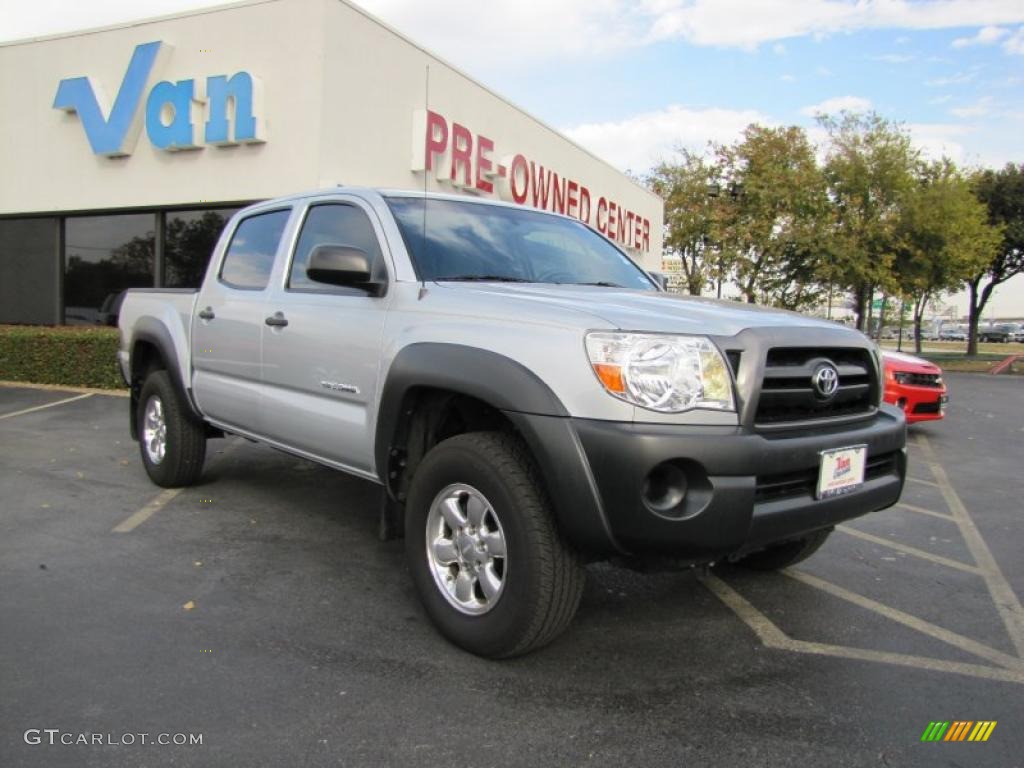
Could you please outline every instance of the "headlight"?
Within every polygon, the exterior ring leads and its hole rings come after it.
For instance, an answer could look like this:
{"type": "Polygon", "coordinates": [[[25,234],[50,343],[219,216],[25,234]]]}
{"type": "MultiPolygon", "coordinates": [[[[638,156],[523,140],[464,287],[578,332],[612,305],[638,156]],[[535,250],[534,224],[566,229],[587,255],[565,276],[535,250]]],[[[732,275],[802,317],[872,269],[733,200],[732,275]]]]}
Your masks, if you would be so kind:
{"type": "Polygon", "coordinates": [[[609,393],[634,405],[664,413],[677,413],[697,408],[731,411],[735,409],[731,379],[726,363],[716,346],[707,337],[632,333],[594,332],[586,335],[586,350],[595,374],[609,393]]]}

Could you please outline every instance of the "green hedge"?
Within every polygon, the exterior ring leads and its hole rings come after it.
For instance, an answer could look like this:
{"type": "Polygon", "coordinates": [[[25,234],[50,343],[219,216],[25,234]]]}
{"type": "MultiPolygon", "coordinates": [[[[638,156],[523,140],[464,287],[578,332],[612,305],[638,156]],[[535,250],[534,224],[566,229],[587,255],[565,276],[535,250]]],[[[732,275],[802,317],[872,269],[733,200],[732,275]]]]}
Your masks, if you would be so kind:
{"type": "Polygon", "coordinates": [[[115,328],[97,327],[74,327],[0,326],[0,380],[20,381],[47,384],[114,389],[125,387],[117,366],[118,332],[115,328]]]}

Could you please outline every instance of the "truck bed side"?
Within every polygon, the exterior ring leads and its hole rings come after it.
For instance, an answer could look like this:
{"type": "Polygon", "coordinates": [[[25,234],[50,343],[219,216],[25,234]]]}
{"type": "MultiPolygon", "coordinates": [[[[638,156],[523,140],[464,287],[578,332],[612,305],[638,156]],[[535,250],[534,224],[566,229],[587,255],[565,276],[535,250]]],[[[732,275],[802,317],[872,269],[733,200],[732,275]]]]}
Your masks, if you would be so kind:
{"type": "Polygon", "coordinates": [[[133,397],[137,396],[138,377],[148,368],[157,365],[166,368],[189,402],[191,359],[191,320],[198,294],[196,289],[147,289],[129,289],[122,305],[119,317],[120,343],[118,359],[123,377],[133,391],[133,397]]]}

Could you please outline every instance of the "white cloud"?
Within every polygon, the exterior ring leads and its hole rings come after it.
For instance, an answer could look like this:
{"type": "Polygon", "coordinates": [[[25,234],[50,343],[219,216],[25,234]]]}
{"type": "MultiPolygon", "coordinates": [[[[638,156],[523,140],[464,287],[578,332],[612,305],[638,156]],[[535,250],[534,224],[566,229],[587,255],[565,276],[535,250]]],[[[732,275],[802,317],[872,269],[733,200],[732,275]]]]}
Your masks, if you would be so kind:
{"type": "Polygon", "coordinates": [[[978,31],[976,35],[969,37],[956,38],[952,43],[952,48],[963,48],[975,46],[984,46],[991,45],[997,42],[1009,33],[1006,29],[996,26],[985,26],[978,31]]]}
{"type": "Polygon", "coordinates": [[[684,39],[697,44],[753,48],[763,42],[810,35],[820,37],[838,33],[872,29],[934,29],[1015,23],[1024,20],[1024,6],[1017,0],[935,0],[927,3],[908,0],[761,0],[755,3],[731,0],[649,0],[644,5],[658,9],[651,32],[653,39],[684,39]]]}
{"type": "Polygon", "coordinates": [[[975,130],[973,126],[957,124],[937,123],[912,123],[905,126],[910,134],[912,143],[927,157],[931,159],[939,159],[943,157],[947,157],[957,162],[962,162],[965,158],[967,153],[961,141],[975,130]]]}
{"type": "Polygon", "coordinates": [[[926,85],[933,87],[943,87],[951,85],[958,85],[967,83],[973,80],[976,76],[976,72],[959,72],[954,75],[927,80],[926,85]]]}
{"type": "Polygon", "coordinates": [[[563,129],[563,133],[620,169],[642,172],[671,157],[678,148],[683,147],[695,151],[705,150],[708,142],[729,143],[738,139],[746,127],[752,123],[773,124],[771,120],[755,110],[733,110],[718,108],[691,108],[673,104],[662,110],[640,114],[618,122],[591,123],[563,129]]]}
{"type": "Polygon", "coordinates": [[[1007,53],[1017,55],[1024,55],[1024,27],[1020,27],[1004,42],[1002,47],[1007,53]]]}
{"type": "Polygon", "coordinates": [[[938,105],[943,104],[949,102],[953,97],[949,94],[945,94],[929,99],[928,103],[932,105],[938,105]]]}
{"type": "Polygon", "coordinates": [[[784,82],[794,82],[798,79],[794,75],[786,73],[780,76],[780,80],[784,82]]]}
{"type": "Polygon", "coordinates": [[[891,53],[868,57],[872,60],[893,64],[900,64],[909,62],[915,59],[914,55],[904,54],[898,54],[891,53]]]}
{"type": "Polygon", "coordinates": [[[959,107],[952,108],[948,111],[954,116],[961,118],[981,117],[989,114],[992,110],[992,101],[991,97],[983,97],[972,104],[959,107]]]}
{"type": "Polygon", "coordinates": [[[786,54],[786,46],[782,43],[775,43],[772,48],[774,54],[782,56],[786,54]]]}
{"type": "Polygon", "coordinates": [[[833,115],[844,111],[853,112],[866,112],[872,108],[872,102],[866,98],[854,96],[840,96],[828,99],[817,104],[804,107],[800,110],[801,114],[812,117],[821,114],[833,115]]]}

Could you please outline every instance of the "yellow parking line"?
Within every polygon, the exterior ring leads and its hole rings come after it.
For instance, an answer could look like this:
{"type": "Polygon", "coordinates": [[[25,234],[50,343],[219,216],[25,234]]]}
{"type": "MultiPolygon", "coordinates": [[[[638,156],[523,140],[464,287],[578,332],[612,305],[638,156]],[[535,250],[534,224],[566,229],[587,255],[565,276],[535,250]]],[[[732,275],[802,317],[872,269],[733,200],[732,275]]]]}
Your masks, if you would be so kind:
{"type": "Polygon", "coordinates": [[[0,415],[0,420],[7,419],[34,412],[87,398],[92,397],[94,393],[87,393],[41,405],[24,409],[17,411],[0,415]]]}
{"type": "Polygon", "coordinates": [[[789,637],[734,589],[712,573],[703,578],[704,585],[724,604],[732,610],[755,634],[766,647],[788,651],[856,660],[884,663],[932,671],[960,674],[972,677],[1024,684],[1024,671],[968,663],[948,661],[905,654],[879,651],[797,640],[789,637]]]}
{"type": "Polygon", "coordinates": [[[185,488],[171,488],[161,492],[143,507],[124,520],[112,529],[112,533],[126,533],[130,532],[147,520],[182,492],[185,488]]]}
{"type": "Polygon", "coordinates": [[[945,500],[976,563],[1018,655],[1024,658],[1024,609],[977,528],[967,509],[953,487],[943,466],[938,462],[928,439],[922,434],[917,434],[917,440],[923,450],[924,460],[929,467],[945,500]]]}
{"type": "Polygon", "coordinates": [[[836,529],[849,535],[923,559],[972,574],[981,574],[981,568],[951,559],[880,537],[856,529],[845,525],[837,525],[836,529]]]}
{"type": "Polygon", "coordinates": [[[1024,661],[966,637],[884,604],[845,589],[845,588],[804,572],[787,569],[782,572],[790,578],[820,590],[936,639],[1006,668],[1024,671],[1024,661]]]}
{"type": "Polygon", "coordinates": [[[928,515],[949,521],[955,522],[955,518],[951,515],[939,512],[925,508],[913,505],[903,502],[898,502],[895,506],[914,512],[928,515]]]}
{"type": "MultiPolygon", "coordinates": [[[[159,493],[144,506],[124,520],[112,529],[111,533],[127,533],[132,531],[150,518],[182,492],[186,488],[170,488],[159,493]]],[[[223,457],[236,449],[244,443],[243,439],[235,438],[224,447],[221,451],[217,452],[217,457],[223,457]]]]}
{"type": "Polygon", "coordinates": [[[938,483],[924,479],[910,476],[908,474],[907,479],[908,481],[912,481],[926,486],[938,488],[939,487],[938,483]]]}

